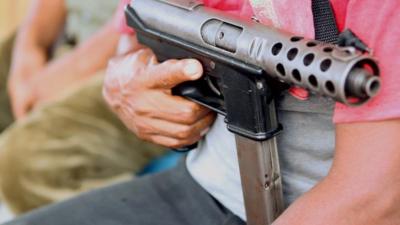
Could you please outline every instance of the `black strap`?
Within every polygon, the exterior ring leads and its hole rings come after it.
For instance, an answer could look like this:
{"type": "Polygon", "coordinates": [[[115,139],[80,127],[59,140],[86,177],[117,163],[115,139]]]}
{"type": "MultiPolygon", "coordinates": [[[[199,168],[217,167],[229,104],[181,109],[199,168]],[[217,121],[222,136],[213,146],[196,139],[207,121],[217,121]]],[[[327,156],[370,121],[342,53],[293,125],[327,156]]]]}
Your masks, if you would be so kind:
{"type": "Polygon", "coordinates": [[[334,14],[332,7],[329,0],[312,0],[312,9],[314,20],[315,35],[315,39],[321,41],[329,43],[337,43],[339,33],[334,14]]]}

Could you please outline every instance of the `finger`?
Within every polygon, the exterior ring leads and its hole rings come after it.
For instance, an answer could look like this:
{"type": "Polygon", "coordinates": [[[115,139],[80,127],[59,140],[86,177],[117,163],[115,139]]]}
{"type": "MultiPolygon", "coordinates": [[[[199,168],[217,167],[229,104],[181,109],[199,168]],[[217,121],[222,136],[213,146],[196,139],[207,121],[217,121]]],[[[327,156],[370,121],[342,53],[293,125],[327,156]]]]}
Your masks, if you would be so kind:
{"type": "Polygon", "coordinates": [[[193,124],[206,115],[210,112],[210,110],[198,104],[178,96],[174,96],[155,90],[153,90],[148,92],[144,95],[139,98],[132,99],[133,106],[135,113],[141,116],[153,118],[178,123],[190,125],[193,124]]]}
{"type": "Polygon", "coordinates": [[[129,89],[131,81],[134,80],[134,77],[139,77],[148,66],[157,63],[155,56],[151,49],[146,48],[137,51],[137,52],[129,54],[125,56],[118,56],[111,59],[108,63],[106,74],[104,80],[104,89],[105,93],[111,96],[116,93],[120,93],[122,89],[129,89]]]}
{"type": "Polygon", "coordinates": [[[155,65],[150,67],[148,71],[148,77],[146,77],[147,81],[148,87],[153,88],[170,89],[183,82],[192,80],[196,80],[200,78],[203,73],[203,69],[201,64],[197,60],[191,59],[186,59],[184,60],[169,60],[163,63],[155,65]]]}
{"type": "Polygon", "coordinates": [[[190,142],[185,140],[181,140],[163,136],[159,135],[155,135],[150,137],[148,138],[150,139],[146,140],[156,144],[167,147],[167,148],[176,149],[181,148],[192,145],[198,142],[201,139],[197,140],[193,140],[190,142]]]}
{"type": "Polygon", "coordinates": [[[133,53],[121,58],[116,69],[120,71],[132,71],[133,67],[137,67],[138,63],[140,63],[146,65],[151,65],[156,64],[154,63],[158,61],[154,61],[155,57],[155,55],[151,49],[147,48],[143,48],[133,53]],[[125,69],[124,66],[128,66],[125,69]]]}
{"type": "Polygon", "coordinates": [[[24,110],[21,108],[19,103],[15,100],[13,100],[12,107],[11,106],[13,114],[15,118],[15,119],[19,120],[20,118],[24,117],[24,110]]]}
{"type": "Polygon", "coordinates": [[[24,118],[32,107],[32,104],[29,104],[29,101],[26,101],[29,99],[24,98],[21,93],[18,93],[16,97],[15,95],[11,97],[11,106],[14,117],[18,120],[24,118]]]}
{"type": "Polygon", "coordinates": [[[201,139],[201,138],[207,131],[211,125],[215,118],[215,115],[212,113],[210,113],[203,118],[195,123],[191,125],[187,125],[175,123],[170,122],[156,119],[148,118],[144,118],[140,119],[136,125],[136,129],[139,133],[140,136],[146,136],[159,135],[181,140],[183,141],[190,142],[201,139]]]}
{"type": "Polygon", "coordinates": [[[108,71],[106,71],[110,74],[118,74],[125,73],[131,71],[133,66],[137,66],[138,63],[141,63],[147,65],[153,58],[155,56],[151,49],[147,48],[143,48],[143,49],[138,50],[135,52],[125,55],[113,57],[110,61],[109,59],[108,67],[108,71]]]}
{"type": "Polygon", "coordinates": [[[214,120],[215,120],[215,115],[211,114],[209,116],[205,117],[203,121],[195,125],[195,128],[193,128],[193,134],[191,137],[185,138],[176,138],[159,134],[160,135],[150,135],[148,139],[150,141],[167,147],[176,149],[192,145],[200,141],[209,130],[209,128],[214,120]]]}
{"type": "Polygon", "coordinates": [[[124,34],[120,36],[120,39],[117,48],[117,55],[125,55],[130,53],[135,52],[143,48],[145,48],[145,46],[141,45],[138,41],[136,36],[134,35],[133,35],[124,34]]]}
{"type": "Polygon", "coordinates": [[[32,107],[30,106],[17,103],[18,105],[12,107],[13,113],[13,114],[17,120],[21,119],[25,117],[32,107]]]}

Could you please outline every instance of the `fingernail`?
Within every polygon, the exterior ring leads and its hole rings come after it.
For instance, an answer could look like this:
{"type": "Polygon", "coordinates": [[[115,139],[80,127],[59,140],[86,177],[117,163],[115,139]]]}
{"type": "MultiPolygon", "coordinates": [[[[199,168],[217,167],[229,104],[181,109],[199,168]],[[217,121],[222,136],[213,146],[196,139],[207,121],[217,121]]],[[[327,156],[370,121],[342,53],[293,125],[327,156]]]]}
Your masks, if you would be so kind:
{"type": "Polygon", "coordinates": [[[199,74],[200,73],[198,63],[196,61],[192,60],[191,60],[187,62],[184,68],[184,73],[189,76],[197,77],[199,74]]]}
{"type": "Polygon", "coordinates": [[[204,136],[209,132],[210,128],[207,128],[201,132],[200,135],[203,137],[204,136]]]}

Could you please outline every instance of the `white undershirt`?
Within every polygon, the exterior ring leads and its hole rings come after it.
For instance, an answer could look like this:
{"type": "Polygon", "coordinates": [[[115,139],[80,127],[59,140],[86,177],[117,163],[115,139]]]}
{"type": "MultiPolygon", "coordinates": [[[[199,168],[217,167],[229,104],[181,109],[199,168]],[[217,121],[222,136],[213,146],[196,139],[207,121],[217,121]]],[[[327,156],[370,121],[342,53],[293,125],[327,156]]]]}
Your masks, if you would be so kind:
{"type": "Polygon", "coordinates": [[[227,131],[223,117],[219,116],[211,129],[203,141],[199,145],[198,149],[189,154],[186,161],[188,169],[193,178],[207,191],[227,208],[244,220],[245,220],[245,211],[243,201],[243,197],[240,178],[234,135],[227,131]]]}

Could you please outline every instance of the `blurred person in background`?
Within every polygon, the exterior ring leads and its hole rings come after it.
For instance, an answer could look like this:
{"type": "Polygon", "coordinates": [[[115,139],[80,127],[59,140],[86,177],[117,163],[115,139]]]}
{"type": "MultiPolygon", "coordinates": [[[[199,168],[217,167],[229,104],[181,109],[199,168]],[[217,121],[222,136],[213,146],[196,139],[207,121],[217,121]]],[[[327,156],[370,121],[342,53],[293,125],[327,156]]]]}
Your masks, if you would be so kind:
{"type": "Polygon", "coordinates": [[[117,118],[107,107],[101,96],[103,71],[110,57],[114,56],[117,50],[119,35],[114,28],[112,16],[118,4],[119,0],[33,0],[27,17],[26,17],[15,38],[11,38],[0,44],[0,131],[7,128],[0,137],[0,183],[1,199],[14,213],[19,214],[58,201],[63,200],[82,192],[128,179],[136,172],[140,171],[149,161],[163,152],[161,147],[142,142],[129,132],[117,118]]]}

